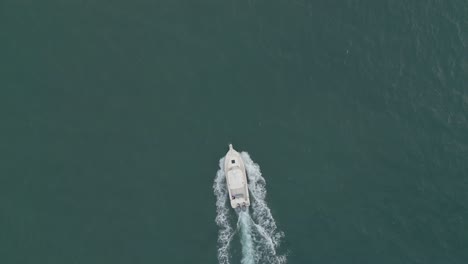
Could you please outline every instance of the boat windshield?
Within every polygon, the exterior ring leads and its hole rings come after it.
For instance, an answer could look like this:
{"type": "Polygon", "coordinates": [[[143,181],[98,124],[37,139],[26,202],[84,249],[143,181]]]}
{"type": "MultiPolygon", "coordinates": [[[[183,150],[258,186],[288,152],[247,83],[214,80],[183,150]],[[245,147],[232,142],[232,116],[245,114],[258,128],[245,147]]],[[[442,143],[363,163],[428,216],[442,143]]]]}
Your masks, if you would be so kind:
{"type": "Polygon", "coordinates": [[[243,193],[236,193],[238,194],[233,194],[234,199],[243,198],[244,198],[244,197],[243,193]]]}

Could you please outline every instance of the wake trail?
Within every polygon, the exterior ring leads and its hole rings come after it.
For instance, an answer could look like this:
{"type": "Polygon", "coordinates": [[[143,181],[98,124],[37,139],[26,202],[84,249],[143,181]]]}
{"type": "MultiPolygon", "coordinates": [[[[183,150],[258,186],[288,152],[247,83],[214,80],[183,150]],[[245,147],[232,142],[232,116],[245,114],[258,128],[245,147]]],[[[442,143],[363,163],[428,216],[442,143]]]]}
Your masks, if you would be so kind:
{"type": "Polygon", "coordinates": [[[265,232],[267,237],[271,239],[271,243],[273,244],[273,248],[279,247],[281,240],[284,236],[284,233],[278,230],[276,223],[271,213],[270,209],[267,205],[265,200],[267,191],[266,190],[266,182],[261,173],[259,165],[253,162],[248,153],[242,151],[241,156],[244,162],[249,182],[249,189],[252,195],[253,199],[252,205],[253,217],[258,223],[258,228],[262,230],[259,232],[265,232]]]}
{"type": "Polygon", "coordinates": [[[239,215],[239,222],[238,226],[240,227],[241,233],[241,238],[242,252],[243,256],[241,262],[241,264],[254,264],[255,262],[255,256],[253,243],[251,225],[251,221],[250,217],[247,212],[240,212],[239,215]]]}

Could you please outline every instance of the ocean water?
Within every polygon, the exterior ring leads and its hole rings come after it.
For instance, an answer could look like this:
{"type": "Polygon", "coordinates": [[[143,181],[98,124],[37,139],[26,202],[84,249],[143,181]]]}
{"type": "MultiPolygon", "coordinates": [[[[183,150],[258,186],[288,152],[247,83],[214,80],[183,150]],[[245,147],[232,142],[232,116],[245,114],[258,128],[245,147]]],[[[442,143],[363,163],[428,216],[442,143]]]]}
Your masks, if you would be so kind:
{"type": "MultiPolygon", "coordinates": [[[[459,0],[394,1],[216,0],[105,1],[3,0],[0,4],[0,263],[96,264],[111,263],[220,263],[217,200],[213,187],[220,161],[231,142],[237,150],[246,152],[261,169],[266,195],[264,199],[282,240],[275,252],[289,263],[388,263],[455,264],[468,262],[468,1],[459,0]]],[[[229,211],[232,233],[242,226],[228,248],[230,263],[239,263],[259,241],[254,236],[254,210],[238,219],[234,211],[229,211]]]]}

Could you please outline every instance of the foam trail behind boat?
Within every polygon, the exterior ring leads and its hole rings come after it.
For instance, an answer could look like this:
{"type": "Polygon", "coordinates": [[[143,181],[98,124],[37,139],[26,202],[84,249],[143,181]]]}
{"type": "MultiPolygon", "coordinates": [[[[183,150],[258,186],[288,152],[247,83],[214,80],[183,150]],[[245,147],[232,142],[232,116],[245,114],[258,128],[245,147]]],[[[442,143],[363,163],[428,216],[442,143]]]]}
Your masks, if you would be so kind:
{"type": "Polygon", "coordinates": [[[242,257],[241,264],[255,264],[255,255],[253,241],[252,236],[252,232],[251,228],[252,222],[248,212],[244,212],[242,210],[239,214],[239,220],[238,225],[240,229],[241,233],[242,257]]]}
{"type": "Polygon", "coordinates": [[[254,238],[257,245],[256,259],[264,263],[272,263],[277,264],[286,263],[286,256],[277,254],[281,240],[284,236],[284,233],[278,230],[276,223],[266,202],[266,182],[261,173],[259,165],[252,160],[247,152],[242,152],[241,155],[247,172],[249,183],[249,189],[252,199],[251,206],[253,221],[253,227],[255,227],[254,238]]]}

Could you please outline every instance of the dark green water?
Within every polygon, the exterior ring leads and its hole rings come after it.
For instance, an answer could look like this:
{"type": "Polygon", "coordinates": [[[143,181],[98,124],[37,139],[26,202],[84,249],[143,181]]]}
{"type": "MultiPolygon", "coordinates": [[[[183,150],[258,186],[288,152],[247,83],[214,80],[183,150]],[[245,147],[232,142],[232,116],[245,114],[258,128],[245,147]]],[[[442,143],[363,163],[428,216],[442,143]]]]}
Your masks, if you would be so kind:
{"type": "Polygon", "coordinates": [[[248,151],[255,162],[259,163],[267,183],[269,205],[280,229],[286,234],[281,250],[288,253],[288,263],[444,263],[468,263],[468,2],[462,0],[390,1],[217,0],[119,1],[32,1],[2,0],[0,4],[0,150],[0,263],[102,264],[107,263],[216,263],[217,233],[215,203],[212,187],[219,160],[231,141],[238,149],[248,151]]]}

